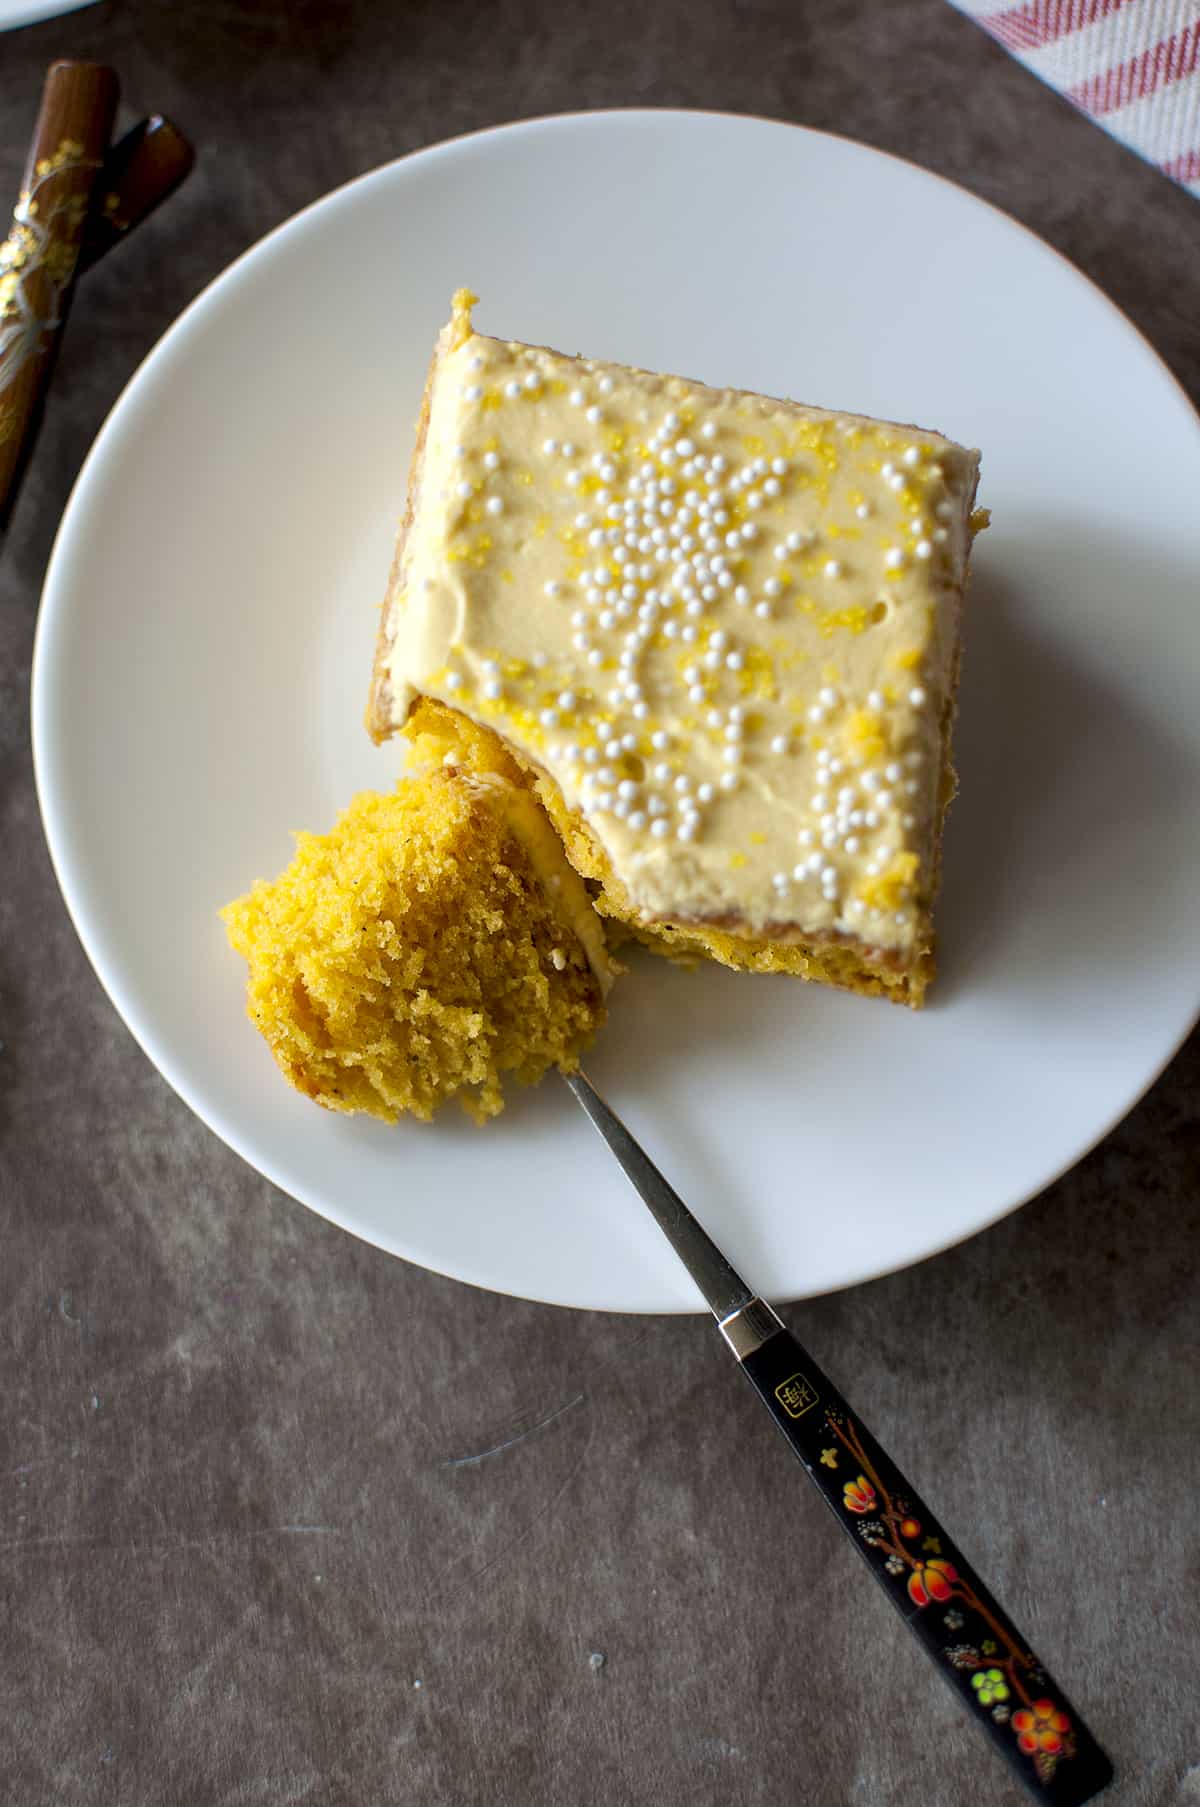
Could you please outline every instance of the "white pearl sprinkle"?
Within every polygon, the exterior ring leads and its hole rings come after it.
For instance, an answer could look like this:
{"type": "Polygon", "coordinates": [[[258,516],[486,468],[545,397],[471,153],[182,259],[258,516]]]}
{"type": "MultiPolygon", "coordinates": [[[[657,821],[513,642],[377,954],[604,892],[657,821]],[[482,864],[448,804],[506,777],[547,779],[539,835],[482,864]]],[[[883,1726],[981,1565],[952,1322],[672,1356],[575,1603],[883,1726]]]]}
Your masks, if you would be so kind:
{"type": "Polygon", "coordinates": [[[669,830],[669,824],[665,817],[659,816],[652,823],[650,829],[652,836],[659,839],[665,838],[669,830]]]}
{"type": "Polygon", "coordinates": [[[827,560],[823,567],[823,573],[826,578],[831,580],[839,578],[842,574],[842,565],[838,560],[834,559],[827,560]]]}
{"type": "Polygon", "coordinates": [[[570,392],[568,399],[571,405],[578,407],[583,406],[585,399],[583,391],[578,388],[570,392]]]}
{"type": "Polygon", "coordinates": [[[644,830],[647,824],[647,817],[644,811],[638,810],[631,812],[628,818],[628,824],[631,829],[639,832],[644,830]]]}
{"type": "Polygon", "coordinates": [[[451,690],[458,690],[461,686],[463,681],[461,675],[456,672],[449,672],[446,678],[446,687],[451,690]]]}
{"type": "Polygon", "coordinates": [[[504,385],[504,393],[507,398],[511,399],[515,399],[521,395],[521,386],[519,382],[514,381],[510,381],[504,385]]]}
{"type": "Polygon", "coordinates": [[[891,547],[885,550],[884,559],[884,566],[889,569],[900,569],[904,563],[904,554],[899,548],[891,547]]]}
{"type": "Polygon", "coordinates": [[[471,402],[477,402],[481,400],[483,396],[483,388],[476,384],[468,386],[465,390],[465,398],[471,402]]]}
{"type": "Polygon", "coordinates": [[[504,508],[503,500],[498,496],[492,496],[487,499],[485,506],[488,513],[494,516],[501,514],[504,508]]]}
{"type": "Polygon", "coordinates": [[[870,505],[864,501],[857,505],[854,512],[857,518],[863,520],[870,518],[872,511],[870,505]]]}
{"type": "Polygon", "coordinates": [[[882,694],[877,691],[869,692],[866,700],[868,709],[874,712],[881,712],[885,706],[885,700],[882,694]]]}
{"type": "Polygon", "coordinates": [[[910,467],[916,466],[920,460],[920,449],[914,445],[909,445],[903,454],[903,462],[910,467]]]}
{"type": "Polygon", "coordinates": [[[784,735],[778,735],[773,737],[769,744],[771,752],[778,755],[782,755],[787,753],[789,749],[789,743],[788,738],[784,735]]]}
{"type": "Polygon", "coordinates": [[[489,679],[484,686],[484,696],[489,700],[496,700],[500,698],[502,694],[502,685],[497,679],[489,679]]]}
{"type": "Polygon", "coordinates": [[[731,771],[724,773],[719,781],[720,790],[730,792],[736,789],[739,781],[738,773],[731,771]]]}
{"type": "Polygon", "coordinates": [[[915,686],[909,693],[909,702],[915,709],[923,706],[927,699],[927,694],[924,688],[920,686],[915,686]]]}

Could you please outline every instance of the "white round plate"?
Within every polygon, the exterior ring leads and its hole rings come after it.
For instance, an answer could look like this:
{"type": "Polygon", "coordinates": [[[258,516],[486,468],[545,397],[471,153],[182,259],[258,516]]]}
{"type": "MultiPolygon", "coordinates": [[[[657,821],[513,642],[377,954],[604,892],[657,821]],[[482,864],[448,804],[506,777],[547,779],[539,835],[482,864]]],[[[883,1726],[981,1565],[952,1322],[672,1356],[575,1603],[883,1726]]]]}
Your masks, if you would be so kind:
{"type": "Polygon", "coordinates": [[[850,142],[774,122],[687,113],[619,112],[527,122],[437,147],[379,170],[306,211],[242,258],[189,308],[131,382],[88,458],[63,522],[46,583],[34,674],[34,746],[46,831],[65,898],[98,974],[133,1033],[178,1093],[242,1156],[297,1199],[380,1247],[461,1279],[541,1300],[635,1311],[695,1309],[697,1295],[566,1090],[550,1079],[482,1131],[452,1108],[432,1127],[337,1118],[290,1092],[243,1013],[243,966],[227,949],[217,907],[288,860],[291,829],[327,827],[358,787],[390,788],[401,754],[372,747],[361,725],[375,632],[427,359],[457,285],[478,289],[483,331],[937,428],[984,450],[982,500],[995,512],[973,578],[958,744],[962,791],[948,827],[941,978],[923,1015],[800,983],[642,961],[620,986],[589,1072],[728,1252],[764,1294],[786,1299],[846,1285],[918,1260],[989,1224],[1069,1167],[1134,1104],[1190,1028],[1200,992],[1195,900],[1200,887],[1200,611],[1200,429],[1185,399],[1135,330],[1071,266],[1005,217],[928,173],[850,142]]]}

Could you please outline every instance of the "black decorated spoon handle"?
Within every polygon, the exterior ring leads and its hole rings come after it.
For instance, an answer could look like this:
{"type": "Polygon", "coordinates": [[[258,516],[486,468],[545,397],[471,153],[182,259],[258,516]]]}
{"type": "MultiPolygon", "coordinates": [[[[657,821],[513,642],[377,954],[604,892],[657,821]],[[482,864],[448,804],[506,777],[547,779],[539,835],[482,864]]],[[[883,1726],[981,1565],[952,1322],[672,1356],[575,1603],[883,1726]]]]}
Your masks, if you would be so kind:
{"type": "Polygon", "coordinates": [[[981,1726],[1032,1792],[1055,1807],[1073,1807],[1092,1798],[1113,1778],[1112,1766],[1076,1711],[922,1499],[789,1330],[779,1329],[741,1357],[741,1365],[837,1520],[890,1599],[981,1726]]]}

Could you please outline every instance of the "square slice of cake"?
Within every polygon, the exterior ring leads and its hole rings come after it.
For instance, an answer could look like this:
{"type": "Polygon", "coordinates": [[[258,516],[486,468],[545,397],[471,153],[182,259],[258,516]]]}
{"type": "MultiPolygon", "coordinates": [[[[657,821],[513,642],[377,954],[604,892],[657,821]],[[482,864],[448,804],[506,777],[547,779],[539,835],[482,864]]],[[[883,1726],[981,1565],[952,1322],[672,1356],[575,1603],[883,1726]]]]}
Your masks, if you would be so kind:
{"type": "Polygon", "coordinates": [[[367,723],[374,737],[434,725],[452,747],[456,719],[491,730],[532,777],[575,867],[590,883],[597,909],[655,950],[756,971],[783,971],[919,1005],[933,970],[932,916],[944,812],[954,787],[949,747],[979,456],[935,433],[567,355],[476,334],[464,291],[434,350],[377,650],[367,723]]]}

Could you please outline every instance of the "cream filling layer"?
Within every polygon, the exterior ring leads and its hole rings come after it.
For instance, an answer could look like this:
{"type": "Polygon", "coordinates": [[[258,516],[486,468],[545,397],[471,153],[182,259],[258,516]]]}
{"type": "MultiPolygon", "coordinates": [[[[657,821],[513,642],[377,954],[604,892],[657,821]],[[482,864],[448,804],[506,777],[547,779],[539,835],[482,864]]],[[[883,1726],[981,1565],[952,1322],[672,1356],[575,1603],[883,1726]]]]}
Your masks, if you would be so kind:
{"type": "Polygon", "coordinates": [[[563,846],[540,804],[532,795],[513,786],[502,775],[491,773],[463,774],[470,787],[486,791],[500,806],[507,826],[526,852],[540,885],[549,893],[581,947],[605,998],[619,971],[609,957],[600,919],[592,905],[584,883],[566,857],[563,846]]]}

